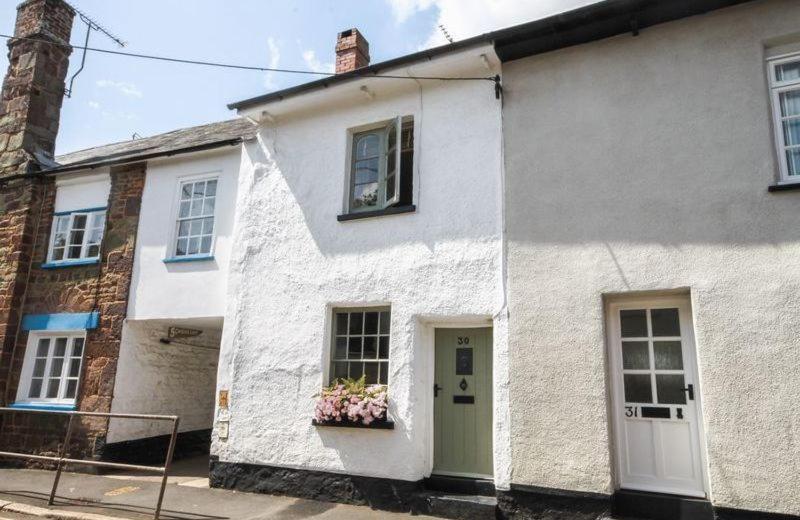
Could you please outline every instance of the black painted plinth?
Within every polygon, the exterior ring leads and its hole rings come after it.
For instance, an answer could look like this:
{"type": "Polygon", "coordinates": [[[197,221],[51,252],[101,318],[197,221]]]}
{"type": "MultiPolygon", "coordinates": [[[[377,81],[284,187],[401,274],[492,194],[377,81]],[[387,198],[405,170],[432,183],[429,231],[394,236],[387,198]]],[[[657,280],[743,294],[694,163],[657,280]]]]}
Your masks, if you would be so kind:
{"type": "Polygon", "coordinates": [[[611,497],[606,495],[536,487],[516,485],[512,484],[510,491],[497,491],[499,517],[516,520],[598,520],[608,518],[611,508],[611,497]]]}

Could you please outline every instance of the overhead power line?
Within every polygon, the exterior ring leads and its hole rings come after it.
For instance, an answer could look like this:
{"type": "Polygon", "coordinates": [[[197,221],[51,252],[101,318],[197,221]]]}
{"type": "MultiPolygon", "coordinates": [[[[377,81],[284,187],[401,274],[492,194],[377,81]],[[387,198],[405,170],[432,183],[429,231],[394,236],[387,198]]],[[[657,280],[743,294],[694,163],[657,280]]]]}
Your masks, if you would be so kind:
{"type": "Polygon", "coordinates": [[[18,37],[0,33],[0,37],[9,40],[20,40],[37,42],[56,46],[114,55],[169,62],[241,70],[323,76],[329,77],[334,76],[361,77],[395,79],[426,80],[455,81],[491,81],[497,83],[497,76],[473,77],[448,77],[389,75],[373,73],[369,74],[361,74],[357,71],[339,74],[328,72],[242,65],[208,61],[142,54],[83,46],[68,45],[37,38],[18,37]]]}

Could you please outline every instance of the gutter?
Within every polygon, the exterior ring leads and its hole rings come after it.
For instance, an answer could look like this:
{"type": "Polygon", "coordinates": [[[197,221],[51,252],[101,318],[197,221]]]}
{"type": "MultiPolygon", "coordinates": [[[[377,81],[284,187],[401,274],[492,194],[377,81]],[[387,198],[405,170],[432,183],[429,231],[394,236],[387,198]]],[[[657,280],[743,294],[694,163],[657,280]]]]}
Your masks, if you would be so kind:
{"type": "Polygon", "coordinates": [[[172,150],[141,155],[130,156],[113,159],[100,160],[91,162],[73,164],[35,172],[18,174],[3,178],[0,178],[0,186],[14,180],[45,176],[84,170],[89,170],[107,166],[113,166],[130,163],[139,162],[162,157],[167,157],[202,151],[241,144],[245,140],[242,136],[236,138],[183,148],[172,150]]]}

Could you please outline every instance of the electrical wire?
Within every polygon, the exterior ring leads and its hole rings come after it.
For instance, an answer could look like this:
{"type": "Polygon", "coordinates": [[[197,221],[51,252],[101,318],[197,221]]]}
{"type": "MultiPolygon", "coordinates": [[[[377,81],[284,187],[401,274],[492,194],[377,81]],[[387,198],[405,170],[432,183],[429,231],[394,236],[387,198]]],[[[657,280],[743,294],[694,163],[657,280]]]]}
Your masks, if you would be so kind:
{"type": "Polygon", "coordinates": [[[282,73],[295,74],[325,76],[329,77],[336,76],[380,78],[393,79],[428,80],[451,81],[497,81],[496,76],[476,77],[452,77],[418,76],[414,77],[395,75],[359,74],[358,70],[341,74],[336,73],[305,70],[241,65],[199,60],[184,59],[103,49],[85,46],[74,46],[36,38],[18,37],[0,33],[0,37],[10,41],[19,40],[37,42],[65,48],[77,49],[107,54],[169,62],[232,69],[282,73]]]}

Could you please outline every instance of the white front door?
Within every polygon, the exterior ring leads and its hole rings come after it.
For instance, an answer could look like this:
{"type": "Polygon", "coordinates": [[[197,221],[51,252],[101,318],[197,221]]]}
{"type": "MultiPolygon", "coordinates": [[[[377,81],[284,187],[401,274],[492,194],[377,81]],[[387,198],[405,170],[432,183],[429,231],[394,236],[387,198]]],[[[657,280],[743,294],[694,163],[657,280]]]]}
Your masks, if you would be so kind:
{"type": "Polygon", "coordinates": [[[693,339],[690,306],[687,299],[661,299],[613,304],[609,305],[609,344],[617,465],[620,488],[701,497],[707,497],[704,474],[698,384],[695,347],[693,339]]]}

